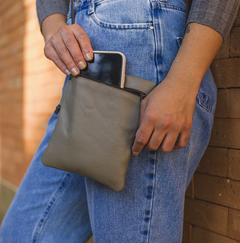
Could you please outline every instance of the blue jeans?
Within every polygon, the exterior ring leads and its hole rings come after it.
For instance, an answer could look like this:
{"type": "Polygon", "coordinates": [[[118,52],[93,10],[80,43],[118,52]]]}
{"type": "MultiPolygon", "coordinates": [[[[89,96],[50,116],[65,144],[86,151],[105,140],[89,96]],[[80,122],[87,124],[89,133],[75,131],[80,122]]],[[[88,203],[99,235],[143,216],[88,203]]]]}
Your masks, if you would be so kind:
{"type": "MultiPolygon", "coordinates": [[[[41,162],[41,157],[45,150],[55,126],[58,116],[53,113],[48,123],[46,133],[33,159],[3,222],[1,230],[1,237],[2,243],[31,243],[75,243],[86,242],[93,232],[95,243],[126,243],[130,242],[169,243],[180,243],[182,236],[183,216],[185,191],[206,148],[210,137],[216,101],[216,88],[210,72],[208,70],[201,84],[197,97],[191,133],[187,146],[179,150],[174,150],[170,153],[165,153],[159,150],[149,152],[143,151],[136,157],[131,158],[126,178],[126,187],[120,192],[116,192],[94,181],[78,175],[43,166],[41,162]]],[[[180,40],[183,35],[185,15],[185,5],[183,0],[115,0],[82,0],[77,0],[75,8],[76,22],[82,26],[89,36],[94,50],[122,51],[127,61],[125,73],[160,83],[166,76],[179,48],[180,40]]],[[[70,14],[67,22],[71,23],[70,14]]]]}

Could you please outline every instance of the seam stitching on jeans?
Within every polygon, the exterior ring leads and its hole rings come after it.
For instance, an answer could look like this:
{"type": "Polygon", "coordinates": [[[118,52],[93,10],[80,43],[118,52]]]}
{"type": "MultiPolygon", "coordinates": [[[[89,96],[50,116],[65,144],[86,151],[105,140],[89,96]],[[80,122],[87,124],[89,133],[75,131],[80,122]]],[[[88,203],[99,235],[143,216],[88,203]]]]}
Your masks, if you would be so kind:
{"type": "Polygon", "coordinates": [[[148,225],[148,232],[147,239],[147,243],[149,243],[150,236],[150,232],[152,217],[152,211],[153,207],[154,195],[155,186],[156,176],[156,163],[157,159],[156,161],[157,156],[156,155],[156,150],[155,152],[154,167],[154,175],[152,185],[153,186],[152,193],[152,197],[150,207],[150,217],[148,225]]]}
{"type": "Polygon", "coordinates": [[[122,30],[137,29],[150,29],[151,31],[150,26],[152,26],[152,23],[136,23],[135,25],[138,25],[140,26],[136,27],[138,26],[134,27],[129,27],[132,26],[135,24],[133,23],[128,24],[124,24],[118,23],[120,24],[111,23],[107,23],[98,19],[96,15],[92,14],[91,13],[91,17],[94,22],[94,23],[103,28],[118,30],[122,30]],[[116,26],[123,26],[121,27],[113,27],[113,25],[116,26]],[[100,23],[102,23],[107,26],[105,26],[101,25],[100,23]],[[96,20],[96,19],[99,20],[99,24],[96,20]]]}
{"type": "Polygon", "coordinates": [[[32,243],[36,243],[48,217],[49,213],[50,215],[51,210],[55,204],[61,193],[69,181],[71,177],[73,174],[67,172],[64,176],[58,187],[55,191],[49,202],[48,202],[46,207],[36,226],[33,234],[32,243]]]}
{"type": "Polygon", "coordinates": [[[209,113],[213,116],[214,116],[213,111],[213,109],[203,101],[199,99],[201,98],[198,97],[198,94],[197,97],[196,97],[198,105],[203,108],[203,109],[209,113]]]}
{"type": "Polygon", "coordinates": [[[162,3],[154,2],[156,3],[153,3],[156,8],[159,6],[162,8],[176,10],[180,11],[184,13],[186,12],[186,10],[178,6],[172,4],[162,3]]]}

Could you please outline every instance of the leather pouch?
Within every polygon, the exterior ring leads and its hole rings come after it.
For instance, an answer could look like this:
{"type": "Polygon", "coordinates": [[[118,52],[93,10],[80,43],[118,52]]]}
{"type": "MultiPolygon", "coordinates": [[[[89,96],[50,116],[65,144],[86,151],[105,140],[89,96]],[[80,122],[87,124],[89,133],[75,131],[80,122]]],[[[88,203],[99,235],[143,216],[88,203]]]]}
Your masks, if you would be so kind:
{"type": "Polygon", "coordinates": [[[62,99],[56,110],[59,114],[56,125],[49,143],[42,157],[42,163],[47,166],[74,173],[90,178],[103,184],[111,188],[116,191],[120,191],[124,188],[127,169],[131,155],[131,150],[139,124],[141,101],[155,86],[155,82],[150,81],[127,75],[124,89],[87,78],[82,76],[72,77],[67,82],[64,90],[62,99]]]}

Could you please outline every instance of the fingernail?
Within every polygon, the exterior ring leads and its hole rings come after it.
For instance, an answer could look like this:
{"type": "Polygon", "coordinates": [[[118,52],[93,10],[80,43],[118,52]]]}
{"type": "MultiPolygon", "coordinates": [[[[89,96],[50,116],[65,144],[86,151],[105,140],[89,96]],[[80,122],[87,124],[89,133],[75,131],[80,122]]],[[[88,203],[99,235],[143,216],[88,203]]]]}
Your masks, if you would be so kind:
{"type": "Polygon", "coordinates": [[[92,60],[93,57],[92,54],[88,53],[85,55],[85,60],[89,61],[92,60]]]}
{"type": "Polygon", "coordinates": [[[66,76],[67,75],[70,76],[71,74],[67,68],[65,71],[66,76]]]}
{"type": "Polygon", "coordinates": [[[86,67],[86,63],[85,63],[82,61],[78,63],[78,65],[80,69],[84,69],[86,67]]]}
{"type": "Polygon", "coordinates": [[[134,151],[131,153],[135,156],[136,156],[140,153],[134,151]]]}
{"type": "Polygon", "coordinates": [[[79,74],[79,71],[75,68],[72,69],[72,73],[75,77],[76,76],[79,74]]]}

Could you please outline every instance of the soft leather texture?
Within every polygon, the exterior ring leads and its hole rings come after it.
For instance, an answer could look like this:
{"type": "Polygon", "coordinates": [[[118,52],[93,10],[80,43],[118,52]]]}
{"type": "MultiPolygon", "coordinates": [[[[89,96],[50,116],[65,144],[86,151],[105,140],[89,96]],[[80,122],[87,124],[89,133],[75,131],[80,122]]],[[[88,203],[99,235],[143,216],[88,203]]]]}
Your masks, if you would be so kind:
{"type": "Polygon", "coordinates": [[[150,93],[150,91],[154,89],[156,85],[156,83],[151,81],[135,77],[134,76],[126,75],[125,83],[125,87],[135,89],[144,92],[146,94],[150,93]]]}
{"type": "MultiPolygon", "coordinates": [[[[140,97],[124,90],[85,78],[78,76],[68,80],[64,91],[61,103],[61,108],[56,126],[49,143],[42,157],[42,162],[44,165],[82,175],[97,181],[111,188],[116,191],[120,191],[124,188],[127,169],[131,154],[131,149],[139,123],[141,102],[140,97]]],[[[147,94],[157,85],[153,82],[126,75],[126,87],[141,90],[147,94]]]]}

